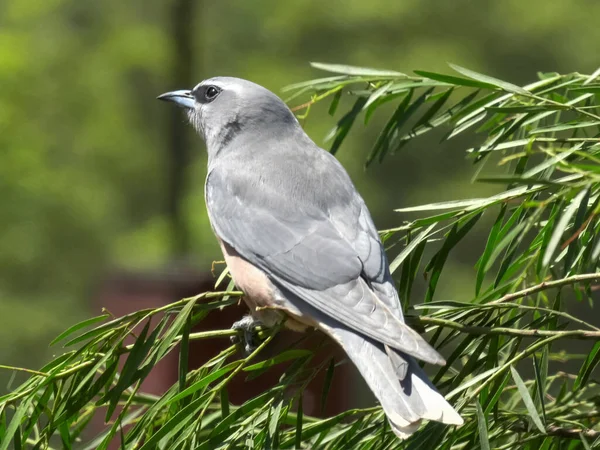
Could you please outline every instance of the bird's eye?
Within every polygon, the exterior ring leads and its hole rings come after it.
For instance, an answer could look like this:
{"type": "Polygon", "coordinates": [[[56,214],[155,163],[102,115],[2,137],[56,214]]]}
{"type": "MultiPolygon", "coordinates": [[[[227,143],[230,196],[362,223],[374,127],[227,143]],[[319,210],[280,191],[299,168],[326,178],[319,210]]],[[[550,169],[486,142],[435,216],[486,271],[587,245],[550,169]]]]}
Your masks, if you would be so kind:
{"type": "Polygon", "coordinates": [[[217,88],[213,86],[208,86],[205,91],[205,97],[208,102],[209,102],[213,100],[217,97],[220,92],[221,91],[217,88]]]}

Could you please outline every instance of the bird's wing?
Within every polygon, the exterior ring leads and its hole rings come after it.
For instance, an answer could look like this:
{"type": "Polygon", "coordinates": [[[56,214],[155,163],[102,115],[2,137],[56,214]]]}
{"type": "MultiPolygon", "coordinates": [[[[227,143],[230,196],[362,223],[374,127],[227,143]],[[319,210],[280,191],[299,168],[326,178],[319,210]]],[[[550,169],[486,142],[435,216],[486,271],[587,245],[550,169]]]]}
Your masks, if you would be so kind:
{"type": "Polygon", "coordinates": [[[290,202],[289,187],[285,182],[273,185],[251,171],[233,167],[212,168],[208,176],[205,191],[211,223],[216,234],[252,264],[263,270],[279,289],[290,293],[357,332],[430,363],[443,364],[443,359],[421,336],[405,324],[401,315],[397,295],[390,280],[385,254],[365,207],[345,173],[340,179],[333,177],[328,181],[350,185],[336,188],[341,196],[348,194],[348,198],[325,210],[316,200],[296,197],[297,202],[290,202]]]}

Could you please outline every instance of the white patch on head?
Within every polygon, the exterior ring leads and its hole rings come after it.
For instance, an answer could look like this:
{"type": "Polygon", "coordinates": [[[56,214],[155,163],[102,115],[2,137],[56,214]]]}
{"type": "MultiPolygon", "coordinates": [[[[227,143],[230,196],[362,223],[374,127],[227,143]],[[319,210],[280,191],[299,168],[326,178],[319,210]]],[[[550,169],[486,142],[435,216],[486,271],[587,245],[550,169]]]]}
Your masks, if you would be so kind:
{"type": "Polygon", "coordinates": [[[194,87],[194,90],[200,86],[209,85],[215,86],[223,90],[231,91],[239,94],[243,92],[244,89],[243,84],[234,82],[229,83],[217,80],[213,78],[211,79],[204,80],[194,87]]]}

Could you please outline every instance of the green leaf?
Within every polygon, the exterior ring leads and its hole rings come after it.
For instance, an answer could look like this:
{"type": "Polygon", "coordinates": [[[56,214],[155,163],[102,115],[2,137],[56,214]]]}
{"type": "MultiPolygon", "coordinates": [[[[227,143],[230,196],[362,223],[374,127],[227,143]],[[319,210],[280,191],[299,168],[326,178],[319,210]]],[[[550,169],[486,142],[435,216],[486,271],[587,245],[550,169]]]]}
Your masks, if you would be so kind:
{"type": "Polygon", "coordinates": [[[589,378],[592,373],[600,361],[600,342],[596,342],[590,352],[587,356],[581,368],[573,385],[573,391],[578,391],[581,387],[586,385],[589,378]]]}
{"type": "MultiPolygon", "coordinates": [[[[599,238],[592,252],[591,258],[593,261],[597,261],[600,256],[600,238],[599,238]]],[[[598,237],[600,237],[600,234],[598,234],[598,237]]]]}
{"type": "Polygon", "coordinates": [[[386,103],[388,103],[399,98],[409,94],[412,91],[406,90],[407,91],[402,91],[394,93],[389,93],[382,97],[380,97],[369,106],[366,111],[364,119],[364,124],[367,125],[376,110],[381,106],[386,103]]]}
{"type": "MultiPolygon", "coordinates": [[[[493,368],[485,371],[475,376],[464,382],[459,386],[444,396],[448,399],[454,398],[458,394],[467,390],[473,386],[479,385],[481,381],[487,379],[491,375],[497,371],[497,368],[493,368]]],[[[464,343],[466,347],[467,343],[464,343]]]]}
{"type": "Polygon", "coordinates": [[[586,122],[574,121],[572,122],[562,123],[561,125],[539,128],[533,130],[529,132],[530,134],[553,133],[563,131],[589,127],[593,126],[600,127],[600,121],[590,121],[586,122]]]}
{"type": "Polygon", "coordinates": [[[323,78],[310,80],[285,86],[282,90],[282,92],[287,92],[295,90],[301,90],[307,88],[314,88],[325,84],[338,83],[348,79],[347,77],[338,75],[338,76],[327,77],[323,78]]]}
{"type": "Polygon", "coordinates": [[[415,138],[440,126],[450,121],[454,120],[466,111],[471,109],[476,104],[480,101],[474,102],[473,101],[478,94],[478,90],[470,93],[442,114],[426,123],[412,129],[412,130],[402,137],[402,140],[409,140],[415,138]]]}
{"type": "Polygon", "coordinates": [[[410,242],[396,257],[389,266],[390,268],[390,273],[394,273],[396,270],[402,263],[415,249],[422,241],[426,240],[432,230],[435,228],[436,224],[434,223],[420,233],[413,239],[410,242]]]}
{"type": "Polygon", "coordinates": [[[441,272],[450,251],[470,230],[474,226],[481,216],[481,212],[470,219],[460,228],[458,228],[459,223],[456,223],[448,234],[441,249],[431,260],[431,272],[425,300],[426,303],[432,300],[441,272]]]}
{"type": "Polygon", "coordinates": [[[595,72],[586,79],[583,84],[584,86],[589,84],[596,80],[596,79],[600,77],[600,68],[598,68],[595,72]]]}
{"type": "Polygon", "coordinates": [[[178,372],[179,390],[182,391],[185,389],[187,375],[188,371],[189,349],[189,334],[191,330],[191,321],[189,315],[182,331],[182,338],[180,344],[178,372]]]}
{"type": "Polygon", "coordinates": [[[368,76],[389,77],[393,78],[402,77],[406,77],[406,75],[402,73],[394,71],[352,66],[346,65],[334,64],[315,62],[311,62],[310,65],[314,68],[325,71],[340,74],[356,76],[368,76]]]}
{"type": "Polygon", "coordinates": [[[486,415],[487,413],[488,415],[497,404],[505,389],[511,376],[507,373],[502,377],[490,388],[490,395],[489,395],[485,410],[486,415]]]}
{"type": "Polygon", "coordinates": [[[476,405],[477,418],[479,439],[481,450],[490,450],[490,445],[488,436],[487,423],[480,403],[477,400],[476,405]]]}
{"type": "Polygon", "coordinates": [[[221,368],[201,378],[200,380],[193,383],[190,386],[168,400],[167,404],[171,404],[191,395],[227,374],[239,366],[240,362],[238,361],[234,361],[221,368]]]}
{"type": "Polygon", "coordinates": [[[478,198],[450,201],[437,203],[433,203],[411,207],[402,208],[393,210],[396,212],[410,212],[436,210],[453,209],[461,209],[470,211],[504,201],[522,196],[534,191],[534,190],[540,186],[524,186],[512,189],[486,198],[478,198]]]}
{"type": "Polygon", "coordinates": [[[297,418],[294,443],[295,441],[295,448],[300,449],[302,448],[302,442],[303,420],[303,398],[301,394],[298,399],[297,414],[297,418]]]}
{"type": "Polygon", "coordinates": [[[512,377],[515,382],[518,391],[520,395],[524,402],[529,414],[537,428],[542,434],[546,434],[546,430],[544,425],[536,409],[532,398],[527,387],[518,373],[514,367],[515,366],[510,366],[512,377]]]}
{"type": "Polygon", "coordinates": [[[577,87],[569,89],[569,91],[580,92],[595,94],[595,95],[600,94],[600,85],[591,85],[587,86],[577,87]]]}
{"type": "Polygon", "coordinates": [[[320,408],[321,414],[324,413],[328,396],[331,386],[335,369],[335,362],[333,358],[331,358],[325,376],[323,383],[323,388],[321,397],[320,408]]]}
{"type": "Polygon", "coordinates": [[[329,108],[328,113],[330,116],[334,116],[339,104],[342,94],[342,89],[339,89],[335,94],[332,99],[332,101],[329,108]]]}
{"type": "Polygon", "coordinates": [[[224,418],[230,414],[229,403],[229,398],[227,388],[225,385],[220,391],[221,416],[223,418],[224,418]]]}
{"type": "Polygon", "coordinates": [[[401,283],[399,289],[401,295],[402,307],[405,312],[408,308],[408,306],[411,295],[412,288],[418,272],[421,262],[423,253],[426,245],[426,241],[422,241],[415,249],[407,262],[403,265],[402,272],[401,283]]]}
{"type": "Polygon", "coordinates": [[[122,393],[128,387],[135,381],[137,372],[142,362],[148,354],[152,345],[157,337],[157,333],[152,333],[146,341],[146,337],[150,328],[151,322],[148,318],[146,322],[126,360],[117,383],[115,387],[106,394],[99,402],[109,401],[109,405],[107,409],[105,422],[108,422],[116,408],[122,393]]]}
{"type": "Polygon", "coordinates": [[[432,126],[429,122],[448,100],[453,92],[453,87],[444,92],[426,112],[415,124],[413,127],[413,131],[418,128],[422,126],[432,126]]]}
{"type": "MultiPolygon", "coordinates": [[[[278,393],[285,387],[280,385],[253,398],[244,403],[243,405],[233,411],[226,417],[220,421],[215,427],[210,430],[209,438],[204,442],[208,443],[211,438],[217,437],[228,430],[231,425],[237,420],[246,416],[257,407],[266,405],[278,393]]],[[[209,395],[210,393],[205,394],[209,395]]]]}
{"type": "Polygon", "coordinates": [[[563,276],[568,276],[575,267],[577,260],[575,258],[575,254],[579,247],[579,242],[585,235],[584,233],[580,233],[578,237],[575,237],[577,232],[584,231],[581,227],[582,227],[587,214],[588,205],[591,193],[591,186],[589,186],[584,190],[585,194],[580,203],[576,213],[572,228],[572,233],[566,242],[571,241],[567,247],[567,253],[564,259],[564,267],[563,276]]]}
{"type": "Polygon", "coordinates": [[[401,118],[411,101],[413,91],[411,90],[406,95],[394,112],[380,133],[370,153],[367,157],[365,164],[367,166],[381,153],[386,153],[389,146],[389,136],[396,124],[401,118]]]}
{"type": "Polygon", "coordinates": [[[488,236],[488,239],[483,253],[477,263],[477,273],[475,287],[475,295],[478,296],[486,274],[488,266],[488,262],[493,252],[501,230],[506,210],[506,204],[503,204],[488,236]]]}
{"type": "Polygon", "coordinates": [[[344,116],[340,120],[336,126],[325,139],[326,141],[331,138],[335,138],[330,148],[330,153],[335,154],[338,150],[352,127],[359,113],[362,111],[363,107],[367,100],[366,98],[358,98],[350,111],[344,116]]]}
{"type": "Polygon", "coordinates": [[[251,371],[262,370],[273,366],[290,360],[294,360],[302,358],[313,357],[313,352],[309,350],[294,349],[285,351],[272,358],[244,367],[243,370],[247,372],[251,371]]]}
{"type": "Polygon", "coordinates": [[[489,106],[484,108],[491,112],[496,113],[500,113],[513,114],[535,112],[554,111],[570,109],[565,105],[556,105],[548,104],[546,105],[529,105],[507,106],[489,106]]]}
{"type": "Polygon", "coordinates": [[[222,271],[218,278],[217,279],[214,286],[214,289],[217,289],[218,287],[229,273],[229,267],[226,266],[222,271]]]}
{"type": "Polygon", "coordinates": [[[123,318],[118,318],[105,323],[74,338],[73,338],[64,344],[63,347],[67,347],[75,345],[98,337],[104,334],[105,338],[112,334],[115,334],[115,325],[121,324],[125,318],[121,317],[123,318]]]}
{"type": "Polygon", "coordinates": [[[24,401],[20,403],[13,415],[11,420],[6,430],[0,443],[0,450],[8,450],[10,444],[18,430],[22,420],[26,415],[32,403],[33,398],[29,398],[24,401]]]}
{"type": "Polygon", "coordinates": [[[427,71],[416,70],[413,72],[426,78],[450,84],[451,85],[463,86],[479,88],[488,89],[495,89],[496,87],[494,84],[467,79],[454,76],[441,74],[427,71]]]}
{"type": "Polygon", "coordinates": [[[175,339],[180,333],[193,309],[198,298],[191,298],[185,305],[175,319],[166,333],[162,337],[159,345],[155,352],[157,358],[159,359],[163,357],[172,346],[175,339]]]}
{"type": "Polygon", "coordinates": [[[429,211],[433,210],[456,209],[463,209],[467,207],[478,206],[484,205],[490,200],[487,198],[474,198],[472,199],[460,200],[446,201],[448,202],[432,203],[410,207],[401,208],[393,210],[396,212],[406,212],[429,211]]]}
{"type": "Polygon", "coordinates": [[[195,419],[198,413],[206,401],[209,394],[208,394],[195,400],[178,412],[161,427],[146,440],[139,450],[148,450],[155,449],[158,442],[164,439],[168,439],[174,436],[191,421],[195,419]]]}
{"type": "Polygon", "coordinates": [[[110,317],[108,314],[103,314],[103,315],[87,319],[72,326],[60,334],[55,339],[51,341],[50,346],[52,346],[61,341],[72,334],[81,329],[89,326],[95,323],[103,321],[110,317]]]}
{"type": "Polygon", "coordinates": [[[512,93],[524,95],[531,95],[529,91],[526,90],[519,86],[485,75],[476,72],[453,64],[449,64],[449,66],[458,72],[470,78],[486,84],[492,85],[499,88],[512,93]]]}
{"type": "Polygon", "coordinates": [[[568,207],[567,207],[558,221],[552,235],[545,252],[542,263],[544,267],[548,266],[551,261],[555,251],[558,246],[563,235],[570,223],[570,221],[586,194],[586,190],[582,190],[571,202],[568,207]]]}
{"type": "Polygon", "coordinates": [[[372,93],[369,97],[367,101],[363,106],[363,110],[368,108],[370,106],[387,92],[390,87],[392,86],[393,82],[388,82],[390,83],[385,84],[372,93]]]}
{"type": "MultiPolygon", "coordinates": [[[[403,140],[397,136],[399,136],[399,131],[421,106],[426,100],[434,88],[430,88],[421,95],[409,106],[403,110],[401,114],[397,115],[392,128],[392,133],[388,133],[388,142],[387,140],[379,153],[379,162],[382,162],[385,155],[390,148],[399,149],[409,141],[403,140]]],[[[367,165],[371,162],[367,159],[367,165]]]]}
{"type": "Polygon", "coordinates": [[[533,364],[536,383],[535,382],[536,387],[537,399],[540,405],[542,414],[543,424],[547,423],[545,403],[545,397],[548,366],[548,347],[543,347],[541,361],[539,363],[537,357],[533,354],[533,364]]]}
{"type": "Polygon", "coordinates": [[[276,436],[279,429],[279,422],[282,408],[283,404],[283,400],[280,400],[275,407],[269,410],[271,417],[269,423],[268,430],[269,436],[271,436],[273,441],[277,441],[276,436]]]}

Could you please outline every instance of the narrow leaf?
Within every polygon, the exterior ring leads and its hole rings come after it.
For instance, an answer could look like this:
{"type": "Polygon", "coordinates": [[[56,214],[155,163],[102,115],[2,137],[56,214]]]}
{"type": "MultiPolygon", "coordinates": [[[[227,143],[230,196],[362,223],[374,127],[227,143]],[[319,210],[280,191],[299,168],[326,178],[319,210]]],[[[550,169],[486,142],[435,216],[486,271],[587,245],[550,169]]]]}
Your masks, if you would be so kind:
{"type": "Polygon", "coordinates": [[[331,386],[333,378],[335,367],[335,362],[333,358],[331,359],[326,372],[323,384],[323,388],[321,397],[320,408],[321,414],[323,414],[325,409],[328,396],[331,386]]]}
{"type": "Polygon", "coordinates": [[[594,370],[600,361],[600,342],[596,342],[590,352],[587,356],[578,374],[573,386],[573,391],[576,391],[586,384],[591,374],[594,370]]]}
{"type": "Polygon", "coordinates": [[[324,71],[346,75],[361,76],[370,76],[393,77],[406,77],[406,75],[402,73],[394,71],[369,68],[346,65],[334,64],[315,62],[311,62],[310,65],[315,68],[324,71]]]}
{"type": "Polygon", "coordinates": [[[309,350],[297,349],[292,349],[281,353],[274,357],[267,360],[244,367],[244,371],[249,371],[262,370],[268,368],[286,361],[298,359],[308,357],[313,355],[313,352],[309,350]]]}
{"type": "Polygon", "coordinates": [[[477,81],[465,78],[425,71],[415,70],[415,73],[421,76],[453,85],[479,88],[488,89],[494,89],[497,87],[490,83],[477,81]]]}
{"type": "Polygon", "coordinates": [[[518,391],[525,404],[531,418],[536,426],[542,434],[546,434],[546,430],[544,425],[536,409],[532,398],[527,387],[518,373],[514,367],[515,366],[510,366],[512,376],[515,383],[518,391]]]}
{"type": "Polygon", "coordinates": [[[542,263],[544,267],[548,266],[553,256],[555,251],[558,246],[563,235],[569,224],[571,219],[577,210],[581,201],[585,198],[586,190],[582,190],[571,202],[569,206],[567,207],[558,221],[546,250],[542,263]]]}
{"type": "Polygon", "coordinates": [[[431,231],[435,228],[436,224],[434,223],[428,227],[420,233],[413,239],[410,242],[395,258],[390,265],[390,272],[393,274],[396,270],[402,263],[414,250],[420,243],[428,237],[431,231]]]}
{"type": "Polygon", "coordinates": [[[103,315],[87,319],[72,326],[63,332],[53,340],[51,341],[50,346],[54,345],[77,331],[81,329],[89,326],[95,323],[103,321],[109,317],[108,313],[103,315]]]}
{"type": "Polygon", "coordinates": [[[477,418],[478,426],[478,431],[481,450],[490,450],[490,445],[488,436],[487,423],[480,403],[477,400],[476,405],[477,418]]]}
{"type": "Polygon", "coordinates": [[[500,88],[506,91],[513,93],[525,95],[530,95],[530,92],[526,90],[521,87],[508,82],[503,81],[490,76],[484,75],[476,72],[453,64],[449,64],[452,68],[463,75],[478,81],[492,85],[500,88]]]}
{"type": "Polygon", "coordinates": [[[363,110],[366,109],[376,101],[387,92],[390,87],[391,85],[392,87],[393,82],[388,82],[390,83],[385,84],[371,94],[367,101],[363,106],[363,110]]]}

